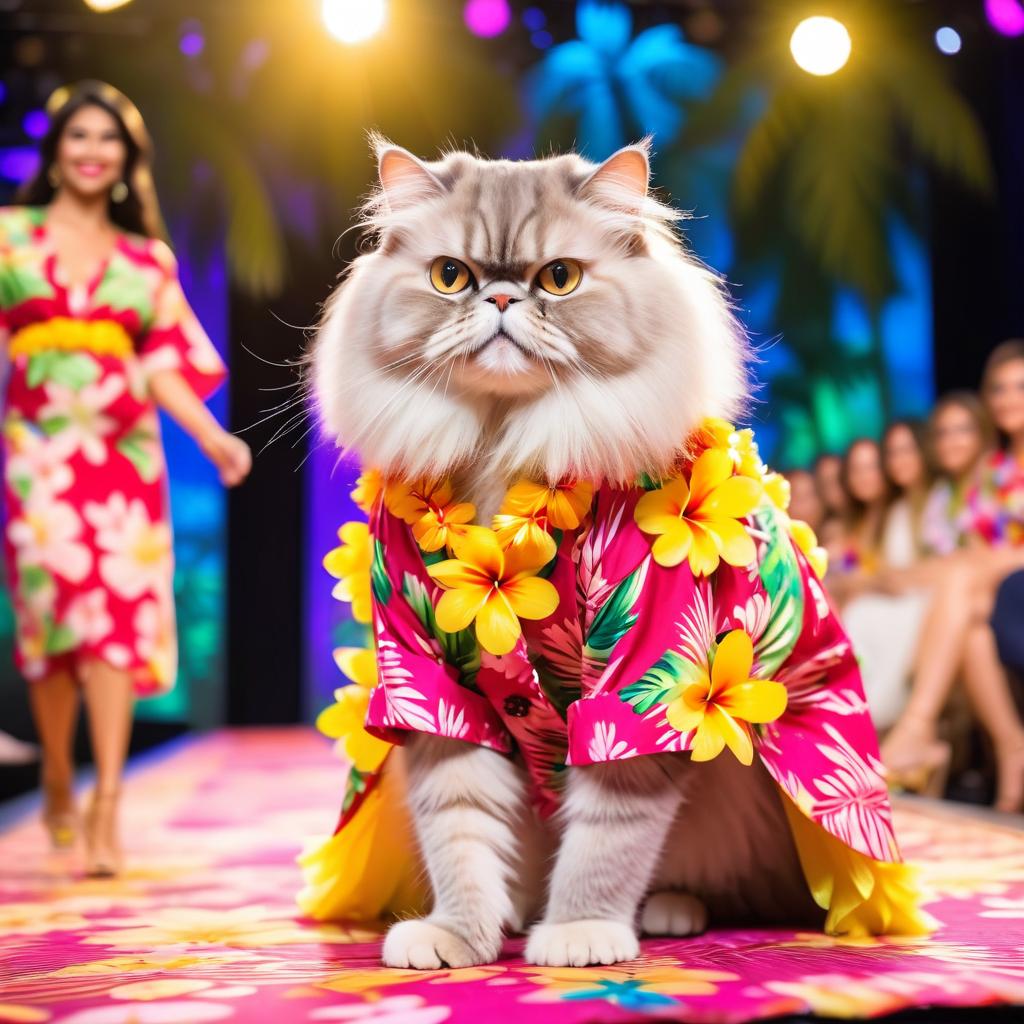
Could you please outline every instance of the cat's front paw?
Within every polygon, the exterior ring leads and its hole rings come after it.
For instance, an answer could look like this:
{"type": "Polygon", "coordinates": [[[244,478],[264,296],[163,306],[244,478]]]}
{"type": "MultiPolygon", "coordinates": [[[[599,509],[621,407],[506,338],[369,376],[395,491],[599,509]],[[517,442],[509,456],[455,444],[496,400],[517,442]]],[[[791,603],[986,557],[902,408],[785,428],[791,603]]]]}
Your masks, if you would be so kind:
{"type": "Polygon", "coordinates": [[[625,923],[605,920],[584,920],[558,924],[540,923],[531,930],[524,956],[528,962],[543,966],[571,966],[580,967],[596,964],[608,965],[636,958],[639,954],[639,942],[632,928],[625,923]]]}
{"type": "Polygon", "coordinates": [[[489,963],[496,959],[500,946],[500,940],[494,944],[494,949],[476,949],[462,938],[447,929],[426,920],[409,920],[396,923],[389,929],[383,945],[382,956],[384,965],[389,967],[422,969],[459,968],[489,963]]]}
{"type": "Polygon", "coordinates": [[[706,930],[708,917],[706,907],[699,899],[685,892],[673,891],[662,891],[651,894],[646,901],[641,916],[641,930],[645,935],[664,936],[685,936],[698,934],[706,930]]]}

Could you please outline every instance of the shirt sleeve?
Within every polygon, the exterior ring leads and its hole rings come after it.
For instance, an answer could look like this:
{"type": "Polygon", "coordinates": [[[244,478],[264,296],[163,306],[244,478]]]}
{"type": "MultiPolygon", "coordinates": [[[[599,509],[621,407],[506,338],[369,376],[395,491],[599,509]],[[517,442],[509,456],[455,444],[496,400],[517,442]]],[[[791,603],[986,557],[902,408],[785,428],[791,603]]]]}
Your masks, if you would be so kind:
{"type": "Polygon", "coordinates": [[[140,356],[147,375],[167,369],[179,372],[199,398],[205,400],[225,380],[227,373],[225,364],[188,303],[179,280],[176,260],[170,250],[163,242],[155,241],[151,252],[163,271],[154,304],[154,318],[140,345],[140,356]]]}

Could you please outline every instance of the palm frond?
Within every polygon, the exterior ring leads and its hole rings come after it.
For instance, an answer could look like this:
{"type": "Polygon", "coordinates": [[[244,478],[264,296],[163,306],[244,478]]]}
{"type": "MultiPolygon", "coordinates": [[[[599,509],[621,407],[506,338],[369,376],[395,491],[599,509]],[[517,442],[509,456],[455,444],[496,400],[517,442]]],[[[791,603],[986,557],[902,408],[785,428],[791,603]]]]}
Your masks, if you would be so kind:
{"type": "Polygon", "coordinates": [[[879,74],[883,87],[890,96],[895,113],[906,130],[915,149],[931,164],[983,195],[991,194],[993,187],[993,171],[982,131],[973,112],[965,101],[951,86],[929,55],[901,46],[893,60],[881,63],[879,74]]]}
{"type": "Polygon", "coordinates": [[[284,281],[284,244],[271,197],[253,162],[222,126],[206,116],[194,115],[185,130],[190,137],[189,149],[203,153],[217,173],[226,203],[226,252],[231,273],[241,288],[255,296],[267,296],[279,293],[284,281]]]}

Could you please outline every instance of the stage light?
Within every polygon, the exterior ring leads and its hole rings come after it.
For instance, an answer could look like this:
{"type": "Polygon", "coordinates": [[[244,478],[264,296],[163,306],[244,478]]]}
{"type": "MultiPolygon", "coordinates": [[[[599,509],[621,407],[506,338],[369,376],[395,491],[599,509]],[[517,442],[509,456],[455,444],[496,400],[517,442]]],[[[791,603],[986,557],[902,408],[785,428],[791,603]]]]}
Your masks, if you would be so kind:
{"type": "Polygon", "coordinates": [[[1012,37],[1024,35],[1024,4],[1019,0],[986,0],[984,5],[986,16],[991,26],[1001,34],[1012,37]]]}
{"type": "Polygon", "coordinates": [[[25,134],[31,138],[36,139],[42,139],[46,134],[49,127],[49,120],[46,114],[43,110],[33,110],[26,113],[22,120],[22,127],[25,134]]]}
{"type": "Polygon", "coordinates": [[[522,13],[521,18],[525,27],[532,32],[541,30],[546,26],[547,20],[545,12],[541,9],[537,7],[528,7],[522,13]]]}
{"type": "Polygon", "coordinates": [[[380,31],[386,20],[387,9],[386,0],[323,0],[321,11],[324,23],[329,33],[338,40],[347,44],[364,42],[380,31]]]}
{"type": "Polygon", "coordinates": [[[179,48],[182,54],[191,58],[199,56],[205,47],[205,41],[200,23],[191,19],[182,24],[179,39],[179,48]]]}
{"type": "Polygon", "coordinates": [[[87,6],[94,11],[103,13],[117,9],[128,4],[132,0],[84,0],[87,6]]]}
{"type": "Polygon", "coordinates": [[[822,16],[814,16],[801,21],[794,30],[790,40],[791,53],[798,66],[808,73],[820,76],[830,75],[838,71],[846,64],[851,52],[851,39],[845,26],[834,18],[822,16]]]}
{"type": "Polygon", "coordinates": [[[953,55],[957,53],[961,50],[962,42],[960,35],[956,30],[949,26],[943,26],[938,29],[935,34],[935,41],[937,46],[940,51],[948,55],[953,55]]]}
{"type": "Polygon", "coordinates": [[[507,0],[468,0],[464,7],[463,16],[466,25],[472,33],[480,37],[489,38],[499,35],[507,29],[511,19],[511,13],[507,0]]]}
{"type": "Polygon", "coordinates": [[[541,29],[531,33],[530,39],[533,45],[539,49],[548,49],[553,43],[553,36],[547,29],[541,29]]]}

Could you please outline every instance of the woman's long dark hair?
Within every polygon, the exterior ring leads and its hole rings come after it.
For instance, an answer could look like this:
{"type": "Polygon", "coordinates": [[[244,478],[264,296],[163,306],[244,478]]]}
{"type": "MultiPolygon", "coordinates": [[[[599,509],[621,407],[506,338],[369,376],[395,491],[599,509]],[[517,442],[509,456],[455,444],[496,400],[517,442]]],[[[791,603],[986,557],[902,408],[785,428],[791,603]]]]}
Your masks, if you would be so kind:
{"type": "MultiPolygon", "coordinates": [[[[843,520],[847,534],[854,535],[858,533],[867,525],[871,507],[852,492],[849,482],[849,473],[852,453],[860,446],[870,446],[876,451],[879,462],[879,471],[884,483],[883,495],[880,500],[881,508],[887,508],[891,501],[891,486],[882,468],[882,454],[880,444],[871,438],[861,437],[852,441],[843,456],[840,478],[847,500],[847,510],[843,520]]],[[[880,539],[882,518],[870,530],[870,536],[866,538],[869,548],[873,551],[877,549],[880,539]]]]}
{"type": "Polygon", "coordinates": [[[152,144],[139,110],[124,94],[109,84],[95,80],[84,80],[69,86],[62,86],[53,93],[47,103],[46,110],[50,119],[49,128],[39,147],[40,163],[35,175],[18,190],[17,201],[26,205],[47,205],[57,190],[50,180],[50,170],[56,159],[58,143],[70,118],[83,107],[93,105],[110,114],[115,120],[126,151],[123,180],[129,192],[122,202],[109,201],[109,215],[112,221],[122,229],[150,237],[164,237],[165,232],[151,173],[152,144]]]}

